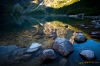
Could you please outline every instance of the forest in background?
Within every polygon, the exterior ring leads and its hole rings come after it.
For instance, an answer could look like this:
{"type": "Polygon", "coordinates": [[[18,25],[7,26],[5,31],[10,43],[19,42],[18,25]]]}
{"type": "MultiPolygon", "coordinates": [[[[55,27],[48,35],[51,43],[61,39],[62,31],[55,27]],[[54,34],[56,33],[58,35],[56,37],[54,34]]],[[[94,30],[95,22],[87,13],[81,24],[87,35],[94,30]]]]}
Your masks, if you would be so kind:
{"type": "Polygon", "coordinates": [[[66,7],[64,7],[60,9],[58,9],[59,13],[60,13],[63,12],[61,13],[71,14],[75,14],[84,13],[86,15],[100,15],[100,4],[99,0],[81,0],[77,2],[76,2],[73,4],[66,7]]]}
{"type": "MultiPolygon", "coordinates": [[[[81,0],[77,2],[75,2],[75,3],[68,6],[65,6],[61,8],[56,9],[48,7],[47,6],[46,11],[50,14],[67,14],[68,15],[73,14],[77,14],[84,13],[84,15],[89,16],[87,15],[91,16],[98,15],[96,16],[100,15],[100,7],[99,3],[100,5],[99,0],[81,0]]],[[[39,11],[37,12],[35,13],[37,13],[41,12],[39,11]]]]}
{"type": "MultiPolygon", "coordinates": [[[[64,6],[64,7],[57,9],[53,9],[55,8],[48,7],[45,9],[48,13],[49,14],[68,14],[66,15],[75,14],[84,13],[86,15],[91,15],[89,16],[94,15],[100,15],[100,7],[99,3],[100,5],[99,0],[81,0],[77,2],[75,2],[75,3],[68,6],[64,6]]],[[[0,12],[1,14],[6,13],[11,13],[14,5],[19,2],[20,3],[22,3],[21,0],[13,0],[15,1],[11,0],[4,0],[6,1],[2,0],[0,2],[0,12]]],[[[41,10],[38,10],[31,13],[35,14],[45,14],[43,10],[39,9],[41,10]]],[[[25,0],[25,4],[26,3],[31,0],[25,0]]],[[[26,8],[26,6],[22,6],[25,8],[26,8]]],[[[45,6],[41,7],[44,8],[45,8],[45,6]]]]}

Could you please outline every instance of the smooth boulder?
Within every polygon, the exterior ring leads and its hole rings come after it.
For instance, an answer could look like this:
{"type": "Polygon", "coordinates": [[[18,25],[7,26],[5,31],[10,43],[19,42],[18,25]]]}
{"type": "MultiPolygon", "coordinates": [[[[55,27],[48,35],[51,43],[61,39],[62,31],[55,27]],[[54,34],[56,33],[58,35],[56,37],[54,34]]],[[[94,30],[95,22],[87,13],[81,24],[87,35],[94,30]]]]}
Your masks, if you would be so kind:
{"type": "Polygon", "coordinates": [[[73,46],[71,43],[71,42],[64,38],[57,37],[54,42],[53,47],[54,50],[58,53],[63,56],[67,56],[72,52],[74,51],[73,46]]]}
{"type": "Polygon", "coordinates": [[[50,49],[45,49],[42,53],[41,57],[43,61],[48,60],[53,60],[57,58],[56,54],[55,54],[54,50],[50,49]]]}
{"type": "Polygon", "coordinates": [[[78,43],[83,43],[87,41],[87,39],[81,32],[77,32],[77,35],[74,39],[75,42],[78,43]]]}
{"type": "Polygon", "coordinates": [[[80,53],[80,55],[84,60],[91,61],[95,60],[96,57],[93,51],[89,50],[82,50],[80,53]]]}

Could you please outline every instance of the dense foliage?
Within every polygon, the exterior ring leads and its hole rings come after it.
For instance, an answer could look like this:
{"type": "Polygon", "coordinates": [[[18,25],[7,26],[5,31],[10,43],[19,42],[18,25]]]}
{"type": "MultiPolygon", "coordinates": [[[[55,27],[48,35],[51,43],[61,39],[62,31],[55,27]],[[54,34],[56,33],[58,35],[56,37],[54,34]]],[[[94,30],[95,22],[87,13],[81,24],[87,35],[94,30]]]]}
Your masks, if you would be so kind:
{"type": "Polygon", "coordinates": [[[68,14],[75,14],[84,13],[86,15],[100,15],[100,4],[99,0],[80,0],[80,1],[66,7],[67,11],[65,12],[68,14]]]}
{"type": "MultiPolygon", "coordinates": [[[[33,5],[34,7],[41,3],[42,1],[43,3],[42,7],[41,7],[33,12],[31,13],[36,14],[47,14],[44,12],[47,12],[49,14],[75,14],[84,13],[86,15],[100,15],[100,9],[99,0],[79,0],[81,1],[77,0],[32,0],[35,2],[36,1],[37,4],[32,3],[34,4],[33,5]]],[[[1,0],[0,3],[0,13],[4,15],[5,14],[11,14],[14,8],[14,5],[18,4],[16,3],[20,3],[20,4],[23,8],[24,10],[30,6],[30,4],[33,4],[29,2],[31,2],[31,0],[24,0],[24,3],[23,0],[5,0],[7,1],[1,0]]],[[[18,12],[16,8],[15,12],[16,10],[15,14],[17,12],[18,14],[19,10],[18,12]]]]}
{"type": "Polygon", "coordinates": [[[33,3],[40,3],[40,1],[44,2],[43,3],[43,5],[47,6],[46,7],[59,8],[66,6],[67,6],[76,2],[80,0],[42,0],[44,1],[41,0],[34,0],[33,3]]]}
{"type": "MultiPolygon", "coordinates": [[[[61,0],[61,1],[60,0],[59,1],[58,0],[55,0],[51,3],[51,7],[53,7],[53,8],[50,8],[50,7],[46,8],[46,9],[48,13],[52,14],[53,13],[53,14],[79,14],[79,13],[84,13],[85,15],[100,15],[100,5],[99,5],[99,0],[80,0],[79,2],[78,0],[73,0],[73,2],[76,2],[72,4],[70,3],[69,5],[68,2],[67,2],[68,0],[66,0],[66,2],[65,2],[65,0],[61,0]],[[77,3],[76,1],[78,1],[77,3]],[[56,6],[54,6],[55,4],[56,6]],[[65,3],[67,3],[65,4],[65,3]],[[56,8],[56,9],[55,9],[56,8]]],[[[71,3],[71,0],[70,0],[71,3]]]]}

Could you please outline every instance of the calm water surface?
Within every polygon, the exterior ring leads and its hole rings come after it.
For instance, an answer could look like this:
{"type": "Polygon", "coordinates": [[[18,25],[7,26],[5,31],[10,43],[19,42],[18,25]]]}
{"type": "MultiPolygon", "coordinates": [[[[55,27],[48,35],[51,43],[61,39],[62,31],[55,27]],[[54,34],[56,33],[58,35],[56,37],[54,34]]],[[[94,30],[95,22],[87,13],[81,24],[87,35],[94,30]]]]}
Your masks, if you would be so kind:
{"type": "MultiPolygon", "coordinates": [[[[51,48],[50,42],[51,42],[50,40],[46,41],[42,38],[44,37],[39,38],[35,36],[34,37],[32,36],[36,33],[36,29],[32,26],[36,25],[40,25],[41,23],[43,24],[47,22],[57,21],[60,22],[65,23],[70,25],[75,29],[78,28],[77,29],[81,30],[77,27],[76,28],[75,27],[74,25],[77,25],[83,23],[87,23],[87,20],[90,24],[91,19],[79,19],[69,18],[65,16],[57,16],[41,15],[23,15],[21,16],[7,16],[1,20],[3,22],[0,25],[0,65],[3,66],[58,66],[58,63],[65,57],[63,57],[58,54],[56,55],[58,56],[57,60],[51,62],[46,64],[42,63],[41,64],[40,57],[40,53],[38,52],[42,52],[43,49],[50,48],[51,48]],[[6,63],[5,64],[5,59],[11,58],[12,57],[11,53],[12,54],[15,49],[13,47],[17,48],[16,47],[16,46],[18,47],[17,50],[23,48],[23,49],[26,48],[32,44],[30,43],[34,43],[35,42],[42,44],[42,49],[41,48],[37,50],[38,51],[32,53],[32,57],[31,60],[27,61],[27,64],[26,62],[22,62],[10,65],[6,63]],[[12,52],[9,52],[10,49],[12,52]],[[10,53],[10,55],[7,54],[10,53]],[[3,47],[5,46],[6,48],[3,47]]],[[[89,38],[89,40],[87,40],[87,42],[80,44],[78,44],[74,42],[73,47],[74,45],[74,51],[67,59],[66,57],[67,63],[66,61],[65,66],[100,66],[100,52],[99,54],[100,47],[100,43],[98,39],[97,40],[93,39],[89,36],[90,35],[86,33],[82,30],[80,31],[83,31],[87,38],[89,38]],[[79,52],[83,50],[87,49],[86,50],[88,49],[94,51],[94,52],[96,56],[96,61],[95,59],[94,63],[89,64],[85,64],[85,61],[80,57],[79,52]]],[[[67,39],[69,39],[72,35],[73,31],[72,30],[68,30],[70,31],[67,31],[67,36],[64,37],[67,39]]]]}

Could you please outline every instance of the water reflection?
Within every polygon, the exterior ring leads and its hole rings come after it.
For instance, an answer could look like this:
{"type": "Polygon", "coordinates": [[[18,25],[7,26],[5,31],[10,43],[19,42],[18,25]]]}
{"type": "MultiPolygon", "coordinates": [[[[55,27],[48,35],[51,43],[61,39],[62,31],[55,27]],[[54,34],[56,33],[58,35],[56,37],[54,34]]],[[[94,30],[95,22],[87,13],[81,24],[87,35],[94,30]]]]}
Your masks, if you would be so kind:
{"type": "Polygon", "coordinates": [[[42,47],[46,48],[45,46],[49,47],[49,43],[49,41],[51,45],[53,41],[54,40],[50,40],[46,41],[45,39],[47,39],[47,37],[50,37],[52,33],[56,32],[58,38],[59,37],[64,37],[68,39],[73,45],[74,41],[74,37],[76,36],[76,32],[78,32],[78,31],[83,33],[88,39],[93,39],[90,37],[91,36],[87,34],[83,31],[78,29],[78,28],[74,27],[70,24],[74,23],[69,21],[69,18],[65,17],[65,14],[63,17],[63,15],[58,17],[46,15],[42,16],[44,15],[37,16],[39,15],[34,16],[36,15],[22,15],[18,16],[10,16],[13,18],[9,18],[10,23],[9,21],[8,24],[6,24],[2,26],[3,30],[1,30],[0,35],[0,44],[4,45],[8,45],[13,44],[17,45],[21,47],[25,47],[30,45],[33,42],[43,43],[44,45],[44,46],[42,47]],[[66,24],[68,24],[68,28],[65,27],[66,24]],[[9,26],[11,27],[6,27],[9,26]],[[7,32],[6,30],[7,28],[7,32]],[[46,44],[47,42],[48,44],[46,44]],[[44,43],[43,42],[44,40],[44,43]]]}
{"type": "MultiPolygon", "coordinates": [[[[98,52],[100,45],[100,43],[99,43],[95,41],[89,39],[92,39],[89,35],[75,27],[73,27],[70,22],[68,18],[64,16],[65,17],[61,16],[60,17],[46,16],[48,15],[44,16],[43,15],[37,16],[33,15],[27,16],[29,15],[24,16],[26,15],[22,15],[20,16],[14,16],[10,19],[9,20],[8,24],[3,25],[2,27],[6,29],[8,29],[8,31],[4,30],[1,30],[0,35],[0,45],[16,45],[20,47],[22,47],[26,48],[26,47],[31,45],[34,42],[42,44],[42,49],[52,48],[52,43],[53,45],[54,40],[52,36],[53,33],[53,37],[56,33],[56,36],[54,37],[63,37],[67,39],[72,43],[74,47],[74,51],[67,59],[66,65],[75,66],[77,66],[79,63],[85,61],[79,56],[79,52],[84,49],[89,49],[94,51],[97,57],[96,62],[99,62],[100,60],[99,56],[100,54],[98,52]],[[80,44],[78,44],[74,42],[74,38],[77,34],[76,33],[77,31],[81,31],[89,40],[87,42],[80,44]],[[5,28],[5,26],[9,26],[8,25],[12,27],[9,27],[13,30],[9,31],[9,28],[5,28]],[[68,27],[66,27],[66,24],[68,24],[68,27]],[[13,25],[15,26],[12,26],[13,25]],[[14,28],[15,27],[17,28],[14,28]]],[[[40,64],[43,63],[40,60],[41,57],[40,56],[41,51],[39,50],[40,51],[36,53],[39,54],[34,56],[33,57],[30,61],[26,63],[27,62],[20,62],[20,64],[13,64],[10,66],[16,65],[14,66],[18,66],[25,65],[23,66],[35,65],[35,66],[39,65],[43,66],[48,65],[46,66],[52,65],[50,66],[54,65],[58,66],[57,65],[63,58],[62,56],[58,55],[58,59],[56,61],[48,63],[49,64],[40,64]],[[36,62],[38,63],[35,63],[36,62]]],[[[3,52],[4,51],[2,48],[4,46],[0,46],[1,47],[0,52],[2,51],[2,52],[0,55],[2,57],[1,59],[7,59],[8,57],[8,56],[5,58],[6,52],[3,52]],[[2,54],[4,53],[5,55],[2,54]]],[[[0,60],[1,64],[3,64],[2,61],[3,60],[0,60]]],[[[10,54],[10,53],[11,52],[7,53],[10,54]]],[[[33,55],[35,54],[34,52],[33,55]]],[[[10,46],[12,47],[14,46],[10,46]]],[[[97,66],[99,66],[98,64],[97,66]]]]}

